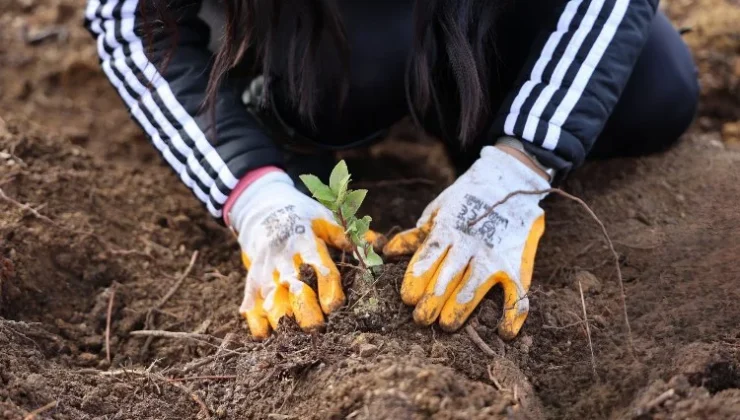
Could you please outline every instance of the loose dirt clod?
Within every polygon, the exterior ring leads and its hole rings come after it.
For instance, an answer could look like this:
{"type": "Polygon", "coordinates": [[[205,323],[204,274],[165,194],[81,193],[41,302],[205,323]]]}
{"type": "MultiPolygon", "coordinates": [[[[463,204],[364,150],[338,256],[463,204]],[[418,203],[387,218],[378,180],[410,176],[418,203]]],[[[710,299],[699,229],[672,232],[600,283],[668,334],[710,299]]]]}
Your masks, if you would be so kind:
{"type": "Polygon", "coordinates": [[[152,372],[149,370],[144,371],[136,370],[128,370],[122,369],[122,370],[102,372],[99,373],[104,376],[137,376],[155,380],[169,384],[182,391],[192,399],[199,406],[201,411],[205,414],[206,418],[210,418],[210,411],[208,407],[198,395],[183,385],[181,380],[172,380],[165,377],[160,374],[152,372]]]}

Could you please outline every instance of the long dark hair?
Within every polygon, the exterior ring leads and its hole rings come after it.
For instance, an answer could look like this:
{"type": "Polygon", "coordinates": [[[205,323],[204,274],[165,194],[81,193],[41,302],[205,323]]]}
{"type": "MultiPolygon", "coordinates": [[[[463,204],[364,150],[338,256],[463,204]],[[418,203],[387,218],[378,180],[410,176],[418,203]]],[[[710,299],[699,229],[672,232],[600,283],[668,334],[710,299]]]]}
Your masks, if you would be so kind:
{"type": "MultiPolygon", "coordinates": [[[[345,77],[340,82],[337,100],[341,108],[347,94],[350,51],[337,0],[219,0],[225,5],[226,23],[220,48],[215,55],[208,86],[205,107],[213,110],[218,87],[230,70],[238,65],[248,51],[254,54],[262,74],[266,76],[265,98],[269,98],[271,74],[277,59],[288,60],[286,78],[289,97],[301,117],[313,125],[319,97],[318,77],[316,69],[319,44],[328,40],[333,43],[345,77]],[[296,29],[289,37],[288,48],[276,48],[277,41],[276,32],[281,19],[292,19],[290,27],[296,29]]],[[[489,70],[495,57],[494,28],[503,11],[502,0],[415,0],[413,15],[414,34],[413,49],[409,57],[406,84],[407,99],[413,116],[417,110],[423,114],[435,107],[440,116],[440,80],[451,81],[454,86],[444,86],[445,90],[453,89],[455,106],[459,108],[456,131],[458,137],[464,144],[479,133],[490,112],[489,70]]],[[[164,6],[169,0],[151,0],[155,10],[167,10],[164,6]]]]}

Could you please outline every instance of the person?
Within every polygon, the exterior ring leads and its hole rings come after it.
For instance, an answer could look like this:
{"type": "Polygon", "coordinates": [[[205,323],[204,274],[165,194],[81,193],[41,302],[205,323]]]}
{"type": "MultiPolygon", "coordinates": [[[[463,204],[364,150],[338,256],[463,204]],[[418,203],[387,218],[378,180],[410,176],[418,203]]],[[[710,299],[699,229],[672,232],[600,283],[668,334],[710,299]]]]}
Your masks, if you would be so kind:
{"type": "Polygon", "coordinates": [[[345,303],[341,279],[326,247],[347,248],[347,240],[330,212],[303,192],[295,176],[307,172],[325,177],[333,165],[333,151],[360,146],[382,137],[392,123],[410,115],[422,128],[444,142],[461,175],[425,209],[416,227],[396,235],[384,248],[386,255],[413,254],[400,290],[403,302],[414,307],[414,320],[423,326],[437,322],[445,331],[459,329],[493,285],[502,285],[505,303],[499,334],[509,340],[517,335],[529,312],[528,294],[538,242],[544,230],[544,212],[538,203],[547,193],[514,196],[491,212],[490,206],[516,190],[541,191],[561,181],[588,158],[644,155],[668,148],[689,126],[696,110],[699,90],[695,67],[687,47],[654,0],[558,0],[553,2],[466,0],[331,1],[322,0],[88,0],[85,23],[97,41],[102,69],[157,149],[209,212],[236,232],[248,273],[240,311],[254,337],[266,338],[284,316],[293,316],[304,331],[320,328],[326,315],[345,303]],[[317,272],[317,293],[299,279],[300,265],[308,264],[317,272]]]}

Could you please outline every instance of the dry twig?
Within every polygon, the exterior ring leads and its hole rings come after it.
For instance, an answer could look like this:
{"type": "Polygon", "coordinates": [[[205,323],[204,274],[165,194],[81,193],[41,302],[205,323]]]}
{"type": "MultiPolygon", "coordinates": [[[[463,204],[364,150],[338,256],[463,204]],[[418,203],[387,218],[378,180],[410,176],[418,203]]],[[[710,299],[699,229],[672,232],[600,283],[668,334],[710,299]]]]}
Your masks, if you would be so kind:
{"type": "Polygon", "coordinates": [[[160,338],[187,339],[209,342],[212,340],[220,343],[222,341],[220,338],[205,334],[159,330],[139,330],[135,331],[131,331],[129,335],[136,336],[142,336],[160,338]]]}
{"type": "Polygon", "coordinates": [[[145,252],[138,249],[122,249],[118,248],[113,245],[109,244],[105,244],[107,247],[108,251],[111,255],[122,256],[135,255],[144,257],[149,259],[154,260],[153,256],[145,252]]]}
{"type": "Polygon", "coordinates": [[[110,340],[111,324],[112,312],[116,291],[115,283],[114,282],[110,289],[110,295],[107,310],[106,326],[105,335],[106,361],[110,364],[111,360],[110,347],[110,340]]]}
{"type": "MultiPolygon", "coordinates": [[[[182,372],[186,373],[197,368],[214,361],[220,356],[217,350],[217,353],[211,355],[197,360],[189,363],[183,367],[182,372]]],[[[228,356],[230,355],[225,355],[228,356]]]]}
{"type": "Polygon", "coordinates": [[[278,370],[279,369],[275,368],[271,370],[269,374],[268,374],[255,384],[247,390],[250,391],[250,392],[256,390],[262,386],[266,383],[277,373],[278,370]]]}
{"type": "Polygon", "coordinates": [[[188,265],[185,270],[180,276],[176,282],[160,300],[155,307],[157,309],[161,309],[164,305],[176,292],[181,286],[192,270],[197,259],[199,253],[196,249],[192,255],[188,265]]]}
{"type": "Polygon", "coordinates": [[[24,25],[22,28],[21,33],[22,40],[29,45],[37,45],[48,39],[54,39],[58,41],[66,41],[70,35],[68,31],[63,25],[51,25],[35,30],[31,30],[28,26],[24,25]]]}
{"type": "Polygon", "coordinates": [[[596,362],[593,345],[591,337],[590,329],[587,317],[587,313],[586,308],[584,296],[582,288],[582,285],[580,281],[578,281],[581,300],[583,312],[584,322],[586,329],[588,341],[589,346],[591,354],[591,359],[594,376],[598,379],[598,374],[596,368],[596,362]]]}
{"type": "Polygon", "coordinates": [[[484,219],[493,212],[495,208],[517,195],[539,195],[551,193],[559,195],[577,203],[585,209],[592,219],[596,221],[601,229],[604,238],[614,258],[614,262],[619,284],[621,301],[623,309],[623,313],[627,335],[629,350],[633,358],[636,358],[634,351],[631,328],[627,311],[626,296],[619,260],[619,256],[615,249],[612,241],[603,223],[593,211],[583,200],[568,193],[558,188],[547,188],[547,189],[528,191],[520,190],[514,191],[508,194],[502,199],[495,203],[486,211],[477,218],[471,221],[468,225],[470,227],[484,219]]]}
{"type": "MultiPolygon", "coordinates": [[[[192,255],[188,265],[184,271],[173,285],[162,298],[158,301],[156,305],[147,311],[145,321],[145,330],[150,330],[153,326],[153,322],[154,312],[160,310],[164,305],[177,291],[182,285],[192,270],[197,259],[199,253],[196,249],[192,255]]],[[[154,336],[149,336],[142,347],[140,351],[141,354],[145,354],[150,346],[154,336]]]]}
{"type": "Polygon", "coordinates": [[[472,325],[469,324],[465,326],[465,330],[471,339],[479,348],[482,351],[487,355],[493,357],[500,356],[489,346],[484,342],[475,329],[472,325]]]}
{"type": "Polygon", "coordinates": [[[168,378],[168,382],[172,383],[173,382],[181,382],[195,380],[229,380],[238,378],[236,375],[207,375],[205,376],[182,377],[180,378],[168,378]]]}
{"type": "Polygon", "coordinates": [[[229,349],[228,346],[233,338],[233,334],[229,333],[225,337],[215,353],[205,357],[190,362],[184,366],[181,370],[184,373],[191,371],[212,362],[220,358],[224,361],[234,356],[244,354],[238,351],[249,347],[244,347],[234,350],[229,349]]]}
{"type": "Polygon", "coordinates": [[[230,332],[225,335],[223,340],[215,354],[217,357],[226,350],[228,350],[229,345],[234,341],[235,335],[234,333],[230,332]]]}
{"type": "Polygon", "coordinates": [[[487,370],[489,378],[494,385],[497,389],[499,391],[503,390],[503,388],[499,381],[497,379],[493,374],[491,365],[487,365],[487,370]]]}
{"type": "Polygon", "coordinates": [[[190,397],[200,406],[201,410],[201,411],[205,413],[206,419],[210,419],[211,418],[210,413],[210,411],[208,407],[202,399],[194,392],[190,392],[188,389],[181,385],[177,383],[171,383],[174,385],[178,387],[182,387],[182,389],[188,392],[189,392],[190,397]]]}
{"type": "Polygon", "coordinates": [[[96,369],[81,369],[76,371],[77,373],[84,374],[96,374],[102,376],[127,376],[125,375],[143,376],[156,375],[147,370],[126,369],[122,369],[106,371],[100,371],[96,369]]]}
{"type": "Polygon", "coordinates": [[[57,399],[41,407],[34,410],[26,415],[23,419],[24,420],[35,420],[38,415],[53,408],[57,407],[58,403],[57,399]]]}
{"type": "Polygon", "coordinates": [[[671,388],[660,395],[646,404],[645,408],[648,413],[658,407],[671,398],[676,394],[675,390],[671,388]]]}
{"type": "Polygon", "coordinates": [[[557,330],[561,330],[569,328],[583,324],[583,320],[580,320],[575,322],[561,326],[542,325],[543,330],[544,329],[557,330]]]}
{"type": "Polygon", "coordinates": [[[41,214],[38,211],[28,204],[20,202],[10,197],[0,188],[0,199],[16,206],[31,213],[34,216],[44,221],[53,225],[57,225],[54,221],[48,217],[41,214]]]}

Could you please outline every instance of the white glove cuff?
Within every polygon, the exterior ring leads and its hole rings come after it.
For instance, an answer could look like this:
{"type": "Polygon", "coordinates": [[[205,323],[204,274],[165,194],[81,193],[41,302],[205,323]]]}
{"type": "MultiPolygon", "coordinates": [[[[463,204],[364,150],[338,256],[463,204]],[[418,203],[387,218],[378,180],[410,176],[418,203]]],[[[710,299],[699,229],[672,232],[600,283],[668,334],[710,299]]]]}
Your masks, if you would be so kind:
{"type": "Polygon", "coordinates": [[[271,188],[277,185],[288,185],[294,188],[294,183],[290,177],[284,172],[277,171],[266,174],[255,181],[244,190],[236,200],[230,210],[229,217],[230,227],[237,231],[246,209],[248,209],[252,200],[259,196],[270,192],[271,188]]]}
{"type": "Polygon", "coordinates": [[[532,190],[542,190],[550,188],[549,182],[543,178],[533,170],[515,157],[493,146],[485,146],[481,152],[481,156],[478,161],[484,166],[483,170],[492,171],[499,174],[499,179],[504,182],[502,183],[512,191],[521,190],[531,191],[532,190]]]}
{"type": "Polygon", "coordinates": [[[529,152],[525,149],[522,141],[516,138],[508,136],[498,138],[498,140],[494,145],[504,145],[510,147],[523,153],[528,157],[529,157],[533,164],[547,174],[549,178],[549,182],[553,181],[555,174],[555,170],[547,167],[540,162],[538,158],[529,152]]]}

